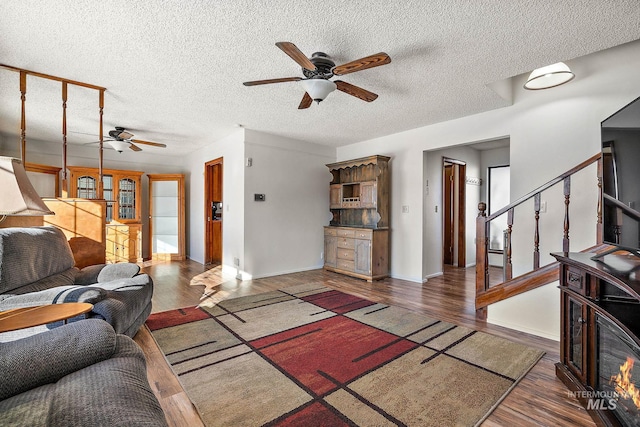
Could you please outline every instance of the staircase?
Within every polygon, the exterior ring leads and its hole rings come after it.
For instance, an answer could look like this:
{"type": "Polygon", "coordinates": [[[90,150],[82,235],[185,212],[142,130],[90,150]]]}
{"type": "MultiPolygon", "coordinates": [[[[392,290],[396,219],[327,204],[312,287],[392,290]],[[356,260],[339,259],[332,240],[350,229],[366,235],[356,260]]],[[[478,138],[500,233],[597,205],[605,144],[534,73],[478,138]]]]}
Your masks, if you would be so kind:
{"type": "Polygon", "coordinates": [[[557,236],[557,242],[550,242],[557,252],[570,252],[570,223],[571,177],[593,164],[597,164],[597,183],[598,191],[596,229],[596,245],[588,248],[582,248],[582,252],[598,252],[607,247],[602,244],[602,165],[601,154],[599,153],[487,217],[485,203],[479,203],[479,212],[476,222],[476,295],[475,302],[477,319],[487,319],[487,306],[558,280],[558,262],[553,262],[544,266],[540,266],[540,229],[541,197],[542,193],[561,184],[564,208],[563,231],[562,236],[557,236]],[[525,273],[513,278],[513,250],[512,233],[518,227],[514,224],[515,208],[531,201],[533,202],[533,209],[531,213],[534,225],[531,241],[532,269],[525,273]],[[489,247],[490,233],[490,224],[506,213],[507,227],[504,233],[504,249],[498,251],[489,247]],[[501,268],[490,265],[490,254],[502,253],[503,264],[501,268]],[[502,276],[500,280],[495,280],[498,275],[502,276]]]}

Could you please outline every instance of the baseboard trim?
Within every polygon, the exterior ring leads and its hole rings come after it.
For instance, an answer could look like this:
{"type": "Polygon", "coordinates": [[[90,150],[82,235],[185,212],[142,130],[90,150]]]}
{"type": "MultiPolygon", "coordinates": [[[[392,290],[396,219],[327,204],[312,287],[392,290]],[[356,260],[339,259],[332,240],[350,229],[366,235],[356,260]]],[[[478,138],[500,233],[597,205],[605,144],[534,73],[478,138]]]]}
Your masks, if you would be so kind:
{"type": "Polygon", "coordinates": [[[392,272],[389,277],[400,280],[408,281],[416,283],[424,283],[424,282],[421,278],[411,277],[394,274],[392,272]]]}
{"type": "MultiPolygon", "coordinates": [[[[488,318],[487,323],[526,333],[559,342],[560,338],[558,334],[558,336],[534,329],[521,325],[514,324],[509,322],[497,321],[494,319],[488,318]]],[[[489,313],[491,311],[489,307],[489,313]]]]}
{"type": "Polygon", "coordinates": [[[286,270],[277,272],[272,272],[257,274],[252,275],[252,279],[257,279],[276,276],[294,273],[315,270],[324,268],[322,264],[315,266],[307,267],[299,269],[286,270]]]}
{"type": "Polygon", "coordinates": [[[441,272],[438,272],[431,274],[425,276],[423,281],[422,281],[423,283],[428,281],[429,279],[441,276],[444,274],[443,271],[439,271],[441,272]]]}

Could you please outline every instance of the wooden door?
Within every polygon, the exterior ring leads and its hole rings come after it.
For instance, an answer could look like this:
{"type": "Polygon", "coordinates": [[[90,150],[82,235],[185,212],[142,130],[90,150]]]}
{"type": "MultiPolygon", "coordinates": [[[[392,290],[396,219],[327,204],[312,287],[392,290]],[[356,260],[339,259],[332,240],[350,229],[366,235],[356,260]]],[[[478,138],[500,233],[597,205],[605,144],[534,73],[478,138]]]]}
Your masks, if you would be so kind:
{"type": "Polygon", "coordinates": [[[184,174],[149,174],[149,230],[147,242],[148,253],[151,254],[151,258],[157,260],[182,260],[186,259],[185,248],[185,201],[184,174]]]}
{"type": "Polygon", "coordinates": [[[355,239],[355,251],[354,272],[369,275],[371,274],[371,240],[355,239]]]}
{"type": "Polygon", "coordinates": [[[466,227],[465,223],[466,211],[466,164],[460,161],[451,159],[444,159],[443,168],[443,264],[448,265],[454,265],[458,267],[466,267],[466,227]]]}
{"type": "Polygon", "coordinates": [[[340,209],[342,206],[342,184],[334,184],[330,186],[330,209],[340,209]]]}
{"type": "Polygon", "coordinates": [[[444,164],[443,181],[443,249],[443,263],[446,265],[453,265],[453,252],[454,238],[453,234],[454,230],[454,210],[453,206],[454,186],[454,166],[451,164],[444,164]]]}
{"type": "Polygon", "coordinates": [[[218,158],[205,164],[205,248],[205,264],[222,263],[222,253],[223,243],[222,236],[223,214],[224,205],[223,200],[223,158],[218,158]]]}
{"type": "Polygon", "coordinates": [[[337,240],[336,236],[325,235],[325,250],[324,254],[325,258],[325,265],[333,267],[337,267],[337,240]]]}
{"type": "Polygon", "coordinates": [[[377,183],[374,181],[370,181],[368,182],[362,182],[360,185],[360,206],[363,208],[375,208],[377,204],[377,183]]]}

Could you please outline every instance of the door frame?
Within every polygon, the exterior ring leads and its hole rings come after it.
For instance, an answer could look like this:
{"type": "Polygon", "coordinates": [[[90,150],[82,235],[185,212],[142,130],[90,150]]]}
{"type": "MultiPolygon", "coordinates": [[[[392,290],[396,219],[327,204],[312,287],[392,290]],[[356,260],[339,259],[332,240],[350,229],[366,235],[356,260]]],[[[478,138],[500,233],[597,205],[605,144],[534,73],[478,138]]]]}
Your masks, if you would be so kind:
{"type": "Polygon", "coordinates": [[[223,157],[218,158],[205,163],[204,180],[204,220],[205,238],[204,259],[205,265],[211,264],[215,261],[222,263],[222,250],[223,246],[222,233],[222,223],[224,219],[224,215],[221,216],[219,227],[219,236],[215,236],[215,226],[214,222],[211,218],[211,202],[223,202],[223,157]],[[219,254],[219,260],[214,260],[214,252],[212,249],[214,242],[218,247],[215,252],[219,254]]]}
{"type": "Polygon", "coordinates": [[[445,198],[444,191],[445,187],[444,178],[445,164],[450,162],[454,167],[453,176],[457,184],[454,187],[454,193],[452,202],[454,209],[457,207],[457,215],[452,222],[453,230],[459,230],[454,235],[455,246],[457,247],[457,263],[454,258],[453,266],[462,267],[466,267],[466,162],[450,158],[442,157],[442,164],[443,190],[443,214],[442,219],[443,241],[443,252],[442,261],[444,266],[444,246],[445,214],[444,202],[445,198]]]}
{"type": "Polygon", "coordinates": [[[186,245],[185,241],[186,237],[185,216],[185,178],[184,174],[147,174],[148,180],[148,212],[149,217],[148,228],[149,229],[147,242],[148,253],[151,259],[154,259],[152,239],[153,239],[153,181],[177,181],[178,187],[178,254],[171,254],[170,260],[186,260],[186,245]]]}

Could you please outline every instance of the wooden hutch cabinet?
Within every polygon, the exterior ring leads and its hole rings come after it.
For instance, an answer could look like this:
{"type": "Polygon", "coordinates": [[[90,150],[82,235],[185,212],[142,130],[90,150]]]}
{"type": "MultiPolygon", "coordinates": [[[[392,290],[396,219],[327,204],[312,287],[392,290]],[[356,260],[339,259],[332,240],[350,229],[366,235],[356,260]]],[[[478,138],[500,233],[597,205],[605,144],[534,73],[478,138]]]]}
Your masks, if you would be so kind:
{"type": "MultiPolygon", "coordinates": [[[[103,194],[106,201],[106,262],[138,262],[142,260],[141,183],[141,177],[144,172],[123,170],[103,169],[103,194]]],[[[98,168],[92,168],[69,166],[70,176],[70,197],[89,199],[97,199],[97,192],[99,177],[98,168]]]]}
{"type": "Polygon", "coordinates": [[[372,281],[389,276],[389,172],[388,167],[389,157],[376,155],[368,157],[335,163],[327,165],[333,177],[330,186],[330,210],[332,214],[330,225],[325,227],[325,260],[324,269],[372,281]]]}

